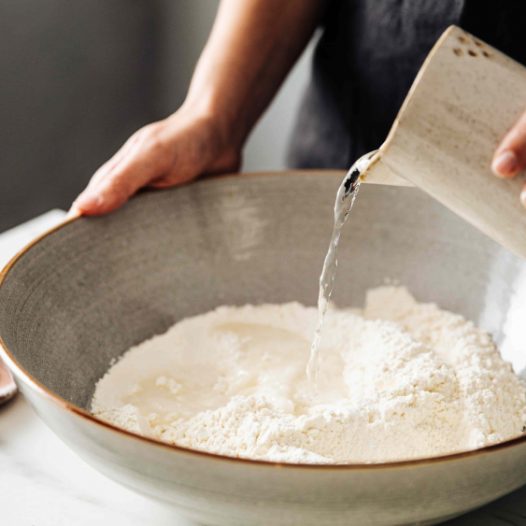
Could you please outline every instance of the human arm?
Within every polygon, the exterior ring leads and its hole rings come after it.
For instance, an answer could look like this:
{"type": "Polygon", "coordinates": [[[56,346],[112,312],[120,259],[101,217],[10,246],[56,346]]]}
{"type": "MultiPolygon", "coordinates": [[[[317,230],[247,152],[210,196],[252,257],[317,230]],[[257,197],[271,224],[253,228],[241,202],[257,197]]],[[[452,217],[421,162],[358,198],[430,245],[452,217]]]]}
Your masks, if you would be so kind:
{"type": "Polygon", "coordinates": [[[148,186],[163,188],[186,182],[202,174],[234,171],[239,168],[243,144],[254,125],[277,91],[281,83],[310,38],[322,15],[325,0],[222,0],[211,34],[196,67],[186,99],[177,111],[165,119],[148,125],[133,134],[117,153],[97,170],[86,188],[72,205],[72,210],[88,215],[96,215],[110,212],[120,206],[141,187],[148,186]]]}

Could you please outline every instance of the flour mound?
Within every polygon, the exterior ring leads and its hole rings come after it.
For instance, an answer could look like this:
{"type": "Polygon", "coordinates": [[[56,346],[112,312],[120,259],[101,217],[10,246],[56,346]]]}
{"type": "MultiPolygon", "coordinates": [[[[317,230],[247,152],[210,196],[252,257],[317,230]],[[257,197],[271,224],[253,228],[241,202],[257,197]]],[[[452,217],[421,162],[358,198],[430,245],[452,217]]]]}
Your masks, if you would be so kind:
{"type": "Polygon", "coordinates": [[[433,456],[477,448],[520,435],[526,420],[526,387],[500,355],[489,335],[458,315],[440,309],[434,304],[419,304],[404,287],[383,287],[369,291],[363,311],[331,310],[323,329],[320,351],[321,362],[316,389],[306,379],[305,370],[317,316],[317,309],[295,304],[225,307],[179,322],[168,331],[129,350],[98,383],[91,405],[94,414],[123,428],[178,445],[231,456],[294,463],[331,463],[382,462],[433,456]]]}

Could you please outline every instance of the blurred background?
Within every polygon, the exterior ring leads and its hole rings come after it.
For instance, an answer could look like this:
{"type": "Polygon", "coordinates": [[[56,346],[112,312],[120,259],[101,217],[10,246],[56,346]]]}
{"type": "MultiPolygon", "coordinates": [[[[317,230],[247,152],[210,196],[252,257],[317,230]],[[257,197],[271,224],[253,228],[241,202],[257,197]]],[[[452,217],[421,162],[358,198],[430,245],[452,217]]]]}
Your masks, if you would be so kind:
{"type": "MultiPolygon", "coordinates": [[[[67,208],[99,165],[109,158],[131,133],[144,124],[163,117],[175,110],[183,101],[194,66],[210,30],[219,0],[96,0],[84,1],[52,0],[3,0],[0,4],[0,69],[2,76],[0,87],[0,232],[52,208],[67,208]]],[[[258,124],[246,147],[243,169],[248,171],[284,168],[288,140],[304,86],[308,81],[312,44],[300,59],[267,113],[258,124]]]]}

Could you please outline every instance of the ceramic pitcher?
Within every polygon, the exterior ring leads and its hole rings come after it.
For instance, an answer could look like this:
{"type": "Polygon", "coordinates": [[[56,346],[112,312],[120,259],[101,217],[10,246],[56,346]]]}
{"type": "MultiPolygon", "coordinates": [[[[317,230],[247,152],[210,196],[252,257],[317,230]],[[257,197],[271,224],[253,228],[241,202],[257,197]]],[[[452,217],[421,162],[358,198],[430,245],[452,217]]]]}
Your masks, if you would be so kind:
{"type": "Polygon", "coordinates": [[[504,246],[526,259],[526,212],[518,197],[524,181],[520,176],[514,180],[499,179],[491,173],[490,167],[493,154],[500,141],[526,108],[526,68],[458,27],[451,26],[440,38],[426,59],[413,84],[385,142],[381,147],[366,177],[375,181],[399,184],[401,178],[417,186],[504,246]]]}

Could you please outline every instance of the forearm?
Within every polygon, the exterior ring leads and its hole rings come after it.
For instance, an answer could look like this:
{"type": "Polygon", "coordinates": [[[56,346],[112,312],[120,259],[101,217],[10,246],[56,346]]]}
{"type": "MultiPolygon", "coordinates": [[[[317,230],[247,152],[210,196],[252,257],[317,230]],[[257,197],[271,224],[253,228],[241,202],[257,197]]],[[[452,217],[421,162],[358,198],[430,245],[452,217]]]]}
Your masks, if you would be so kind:
{"type": "Polygon", "coordinates": [[[222,0],[212,32],[196,68],[185,105],[203,108],[217,118],[229,139],[241,145],[259,117],[267,106],[295,61],[305,47],[321,17],[325,0],[222,0]]]}
{"type": "Polygon", "coordinates": [[[202,174],[223,173],[237,171],[240,165],[242,147],[247,135],[276,92],[280,84],[307,43],[322,14],[322,9],[327,0],[222,0],[212,33],[196,68],[187,98],[180,109],[165,119],[145,126],[132,135],[115,155],[97,170],[86,189],[81,193],[72,206],[72,212],[90,215],[109,213],[120,206],[141,187],[165,188],[190,181],[202,174]]]}

